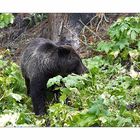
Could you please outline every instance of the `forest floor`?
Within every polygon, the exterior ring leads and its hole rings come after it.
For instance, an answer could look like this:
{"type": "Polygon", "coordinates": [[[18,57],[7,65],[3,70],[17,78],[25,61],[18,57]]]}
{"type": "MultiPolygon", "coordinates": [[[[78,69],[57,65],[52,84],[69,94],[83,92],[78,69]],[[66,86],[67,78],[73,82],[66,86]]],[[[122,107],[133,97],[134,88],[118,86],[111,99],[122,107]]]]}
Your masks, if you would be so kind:
{"type": "MultiPolygon", "coordinates": [[[[32,24],[24,24],[24,19],[31,18],[30,16],[29,18],[29,14],[22,14],[24,15],[23,19],[20,18],[19,20],[18,15],[20,15],[21,14],[17,14],[14,24],[3,29],[0,29],[1,30],[0,43],[1,41],[0,47],[0,51],[5,49],[9,49],[11,53],[11,59],[19,65],[20,55],[22,51],[27,45],[31,40],[37,37],[44,37],[47,29],[47,26],[48,20],[46,19],[42,21],[31,25],[32,24]]],[[[80,40],[82,40],[81,44],[81,47],[78,53],[80,54],[82,58],[86,58],[94,55],[98,55],[98,54],[89,48],[85,46],[82,42],[86,42],[86,43],[89,47],[91,46],[95,46],[96,48],[96,42],[100,41],[101,40],[108,40],[109,38],[107,34],[107,31],[111,24],[116,21],[119,17],[131,16],[135,14],[126,13],[120,14],[111,13],[109,14],[105,14],[105,16],[102,16],[102,14],[96,14],[96,16],[92,18],[92,19],[89,25],[88,25],[81,30],[80,36],[80,40]]]]}
{"type": "MultiPolygon", "coordinates": [[[[116,59],[115,53],[113,58],[109,57],[110,55],[103,50],[97,52],[100,41],[113,42],[113,38],[109,39],[108,30],[110,27],[118,18],[123,17],[137,15],[135,14],[116,14],[96,14],[87,25],[83,27],[79,36],[79,40],[81,40],[81,47],[77,51],[82,58],[88,58],[82,60],[85,65],[88,69],[90,73],[86,73],[81,76],[72,74],[65,77],[57,76],[49,80],[47,84],[46,105],[48,113],[43,116],[36,116],[33,112],[31,99],[26,94],[26,89],[25,82],[22,76],[21,71],[19,66],[20,62],[20,56],[24,49],[31,40],[37,37],[45,37],[47,33],[48,19],[43,20],[35,23],[26,21],[31,21],[32,18],[30,14],[15,14],[16,16],[14,23],[6,28],[0,30],[0,70],[0,127],[25,127],[32,127],[36,126],[43,127],[106,127],[140,127],[140,82],[139,78],[140,74],[139,69],[139,60],[128,59],[134,57],[129,57],[126,62],[131,62],[123,64],[123,53],[117,56],[120,60],[116,59]],[[59,101],[56,101],[57,93],[60,93],[59,101]],[[18,15],[23,15],[23,17],[18,18],[18,15]],[[7,49],[11,51],[2,51],[7,49]],[[126,67],[130,64],[130,68],[126,67]]],[[[140,40],[135,40],[135,38],[129,39],[126,32],[122,32],[124,39],[127,39],[129,45],[131,49],[131,39],[136,42],[140,40]]],[[[130,51],[131,56],[138,56],[139,48],[135,49],[132,48],[134,52],[130,51]]],[[[139,32],[137,34],[138,38],[140,34],[139,27],[139,22],[136,21],[131,25],[136,24],[136,28],[139,32]]],[[[121,25],[115,30],[120,31],[121,25]]],[[[117,40],[113,45],[115,46],[119,41],[117,40]]],[[[112,45],[106,45],[107,47],[112,45]]]]}

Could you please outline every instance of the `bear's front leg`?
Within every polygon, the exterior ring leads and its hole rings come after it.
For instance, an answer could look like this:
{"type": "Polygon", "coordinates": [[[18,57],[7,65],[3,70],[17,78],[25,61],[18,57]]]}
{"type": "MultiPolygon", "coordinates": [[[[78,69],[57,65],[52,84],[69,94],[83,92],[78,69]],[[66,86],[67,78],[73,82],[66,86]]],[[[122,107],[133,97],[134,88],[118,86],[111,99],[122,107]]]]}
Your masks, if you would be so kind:
{"type": "Polygon", "coordinates": [[[45,113],[45,96],[46,84],[45,84],[43,80],[43,82],[39,80],[34,78],[34,79],[31,80],[30,85],[30,93],[33,105],[33,110],[34,108],[35,115],[44,115],[45,113]]]}

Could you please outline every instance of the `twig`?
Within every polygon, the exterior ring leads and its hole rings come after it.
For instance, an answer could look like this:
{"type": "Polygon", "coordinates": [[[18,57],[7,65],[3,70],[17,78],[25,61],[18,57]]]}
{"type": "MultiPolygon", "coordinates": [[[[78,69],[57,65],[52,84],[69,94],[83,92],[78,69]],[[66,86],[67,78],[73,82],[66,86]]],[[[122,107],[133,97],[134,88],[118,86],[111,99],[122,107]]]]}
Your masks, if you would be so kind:
{"type": "Polygon", "coordinates": [[[109,22],[106,17],[105,14],[103,15],[106,22],[109,22]]]}
{"type": "Polygon", "coordinates": [[[99,26],[103,20],[103,17],[105,21],[108,22],[109,22],[106,18],[105,14],[102,13],[100,17],[101,18],[96,28],[96,33],[98,31],[99,27],[99,26]]]}
{"type": "Polygon", "coordinates": [[[84,28],[86,28],[91,32],[97,37],[101,40],[103,39],[100,37],[93,31],[86,25],[80,20],[78,21],[82,22],[80,23],[84,25],[84,28]]]}
{"type": "Polygon", "coordinates": [[[101,16],[101,18],[99,22],[98,23],[98,24],[96,28],[96,32],[97,32],[101,23],[103,19],[103,16],[101,16]]]}
{"type": "Polygon", "coordinates": [[[64,21],[65,20],[61,21],[59,29],[59,35],[58,33],[59,37],[61,35],[64,22],[64,21]]]}

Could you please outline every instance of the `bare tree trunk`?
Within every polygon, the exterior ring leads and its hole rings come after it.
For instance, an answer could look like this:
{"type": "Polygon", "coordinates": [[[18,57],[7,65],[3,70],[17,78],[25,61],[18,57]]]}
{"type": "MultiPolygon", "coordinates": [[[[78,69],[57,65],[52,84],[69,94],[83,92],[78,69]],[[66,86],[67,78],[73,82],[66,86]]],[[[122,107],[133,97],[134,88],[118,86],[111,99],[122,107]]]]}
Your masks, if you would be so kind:
{"type": "Polygon", "coordinates": [[[80,32],[81,31],[83,26],[80,21],[81,19],[86,25],[95,14],[77,14],[79,13],[73,14],[66,14],[68,13],[62,14],[61,13],[53,14],[55,13],[51,14],[52,13],[48,14],[48,33],[47,37],[54,41],[56,43],[63,45],[67,44],[72,46],[73,48],[77,50],[80,46],[80,42],[78,37],[80,32]]]}
{"type": "Polygon", "coordinates": [[[68,17],[68,15],[64,14],[48,14],[48,23],[49,21],[48,28],[48,37],[55,42],[59,42],[61,39],[61,33],[63,29],[62,30],[65,21],[65,17],[68,17]]]}

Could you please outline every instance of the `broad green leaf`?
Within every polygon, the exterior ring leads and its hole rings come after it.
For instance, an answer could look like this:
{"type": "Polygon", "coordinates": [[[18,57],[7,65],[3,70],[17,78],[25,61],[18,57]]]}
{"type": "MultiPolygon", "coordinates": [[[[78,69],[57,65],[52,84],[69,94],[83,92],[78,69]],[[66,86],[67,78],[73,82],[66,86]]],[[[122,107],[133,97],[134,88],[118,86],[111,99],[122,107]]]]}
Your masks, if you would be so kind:
{"type": "Polygon", "coordinates": [[[4,28],[5,27],[5,23],[4,22],[0,22],[0,28],[4,28]]]}
{"type": "Polygon", "coordinates": [[[12,14],[6,13],[2,13],[4,14],[0,14],[0,28],[8,27],[7,26],[8,24],[13,23],[14,19],[14,16],[12,14]]]}
{"type": "Polygon", "coordinates": [[[131,38],[132,40],[136,40],[137,35],[135,31],[133,29],[131,32],[131,38]]]}
{"type": "Polygon", "coordinates": [[[138,47],[139,52],[140,50],[140,41],[138,41],[137,45],[138,47]]]}
{"type": "Polygon", "coordinates": [[[129,25],[127,24],[123,24],[120,29],[121,31],[122,32],[123,32],[128,29],[129,25]]]}
{"type": "Polygon", "coordinates": [[[9,93],[11,94],[9,95],[17,101],[20,102],[22,98],[22,96],[18,94],[13,93],[9,93]]]}
{"type": "Polygon", "coordinates": [[[83,76],[82,78],[82,76],[73,74],[74,75],[69,75],[66,77],[62,79],[62,80],[67,88],[73,87],[77,87],[82,88],[84,86],[84,82],[82,81],[86,79],[87,78],[83,76]]]}
{"type": "Polygon", "coordinates": [[[135,50],[130,50],[129,53],[130,56],[133,60],[134,58],[137,59],[140,54],[138,51],[139,50],[133,49],[135,50]]]}
{"type": "Polygon", "coordinates": [[[99,43],[97,49],[97,50],[104,51],[107,53],[108,53],[111,48],[111,43],[109,42],[110,43],[104,42],[103,41],[99,43]]]}
{"type": "Polygon", "coordinates": [[[115,59],[119,54],[121,52],[118,50],[116,51],[112,51],[110,54],[114,56],[115,59]]]}
{"type": "Polygon", "coordinates": [[[119,46],[120,50],[121,50],[126,47],[129,46],[129,42],[125,39],[119,41],[115,44],[118,46],[119,46]]]}
{"type": "MultiPolygon", "coordinates": [[[[10,113],[9,114],[6,114],[0,115],[0,126],[3,127],[4,127],[8,124],[6,123],[10,123],[12,126],[16,126],[16,122],[19,116],[19,113],[13,113],[15,114],[10,113]]],[[[10,112],[10,110],[8,111],[10,112]]]]}
{"type": "Polygon", "coordinates": [[[118,121],[119,119],[118,124],[118,126],[130,126],[132,123],[131,118],[127,118],[119,117],[118,121]]]}
{"type": "Polygon", "coordinates": [[[30,119],[28,116],[28,115],[22,112],[22,114],[21,112],[16,122],[17,125],[22,124],[20,125],[26,124],[24,125],[28,124],[32,123],[31,117],[30,119]]]}
{"type": "Polygon", "coordinates": [[[52,87],[50,86],[57,84],[55,85],[60,85],[60,82],[62,78],[63,77],[59,75],[50,79],[49,80],[47,84],[48,89],[50,87],[52,87]]]}

